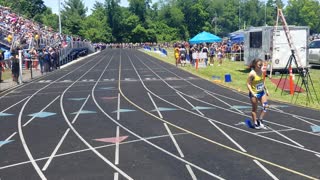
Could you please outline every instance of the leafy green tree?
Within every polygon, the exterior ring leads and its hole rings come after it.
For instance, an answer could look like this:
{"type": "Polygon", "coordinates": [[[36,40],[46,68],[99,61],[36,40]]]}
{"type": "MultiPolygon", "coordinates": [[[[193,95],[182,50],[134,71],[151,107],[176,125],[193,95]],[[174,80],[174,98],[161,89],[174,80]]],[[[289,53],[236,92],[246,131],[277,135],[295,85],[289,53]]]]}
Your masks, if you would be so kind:
{"type": "Polygon", "coordinates": [[[43,0],[0,0],[0,4],[6,6],[11,7],[14,11],[27,17],[28,18],[34,18],[37,14],[41,14],[42,13],[46,10],[46,6],[44,4],[43,0]]]}
{"type": "Polygon", "coordinates": [[[105,8],[107,17],[107,21],[109,25],[109,26],[112,30],[112,38],[113,36],[112,42],[121,42],[123,37],[121,31],[121,22],[123,18],[122,14],[122,10],[119,4],[120,2],[120,0],[105,0],[105,8]]]}
{"type": "Polygon", "coordinates": [[[310,32],[312,33],[316,32],[320,32],[320,23],[318,20],[320,17],[320,8],[319,3],[318,1],[310,0],[289,0],[287,6],[285,10],[286,17],[289,24],[297,25],[302,26],[309,26],[310,28],[310,32]]]}
{"type": "Polygon", "coordinates": [[[109,42],[112,40],[112,36],[111,29],[108,25],[107,23],[107,19],[103,5],[101,4],[96,3],[93,10],[92,14],[85,19],[82,23],[82,25],[79,33],[86,39],[90,40],[94,42],[109,42]]]}
{"type": "Polygon", "coordinates": [[[142,23],[145,23],[147,15],[147,9],[150,9],[150,5],[151,1],[149,0],[129,0],[129,10],[136,15],[137,15],[142,23]]]}
{"type": "Polygon", "coordinates": [[[42,14],[37,14],[34,18],[34,20],[40,23],[52,28],[56,31],[58,31],[58,25],[59,27],[58,20],[58,15],[52,13],[52,12],[51,8],[47,8],[42,14]]]}
{"type": "Polygon", "coordinates": [[[61,13],[63,29],[63,33],[64,32],[68,34],[78,35],[81,28],[82,22],[85,19],[86,15],[87,9],[84,4],[82,0],[67,0],[63,6],[63,9],[61,13]]]}

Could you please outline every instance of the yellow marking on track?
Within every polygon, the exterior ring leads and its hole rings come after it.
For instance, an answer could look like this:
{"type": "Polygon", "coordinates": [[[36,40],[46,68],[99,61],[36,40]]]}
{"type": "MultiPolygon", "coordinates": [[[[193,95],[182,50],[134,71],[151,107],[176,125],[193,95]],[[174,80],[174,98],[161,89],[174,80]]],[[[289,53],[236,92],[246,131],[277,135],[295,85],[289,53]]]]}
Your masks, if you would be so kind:
{"type": "Polygon", "coordinates": [[[190,134],[194,136],[214,144],[226,149],[253,159],[263,162],[267,164],[281,169],[292,173],[309,179],[315,180],[319,180],[319,179],[305,174],[289,168],[285,167],[269,161],[250,154],[233,148],[215,141],[200,135],[188,130],[174,124],[165,120],[166,119],[162,119],[155,115],[147,111],[136,104],[126,97],[122,91],[121,86],[121,53],[120,55],[119,71],[119,75],[118,88],[120,93],[124,99],[125,99],[131,104],[143,112],[167,124],[180,130],[190,134]]]}

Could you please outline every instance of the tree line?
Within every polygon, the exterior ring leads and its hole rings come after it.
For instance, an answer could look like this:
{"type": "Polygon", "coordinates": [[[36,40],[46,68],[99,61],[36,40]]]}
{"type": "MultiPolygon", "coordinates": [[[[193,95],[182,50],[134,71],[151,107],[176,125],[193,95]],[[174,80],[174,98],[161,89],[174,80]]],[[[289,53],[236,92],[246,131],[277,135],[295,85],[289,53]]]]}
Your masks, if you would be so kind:
{"type": "MultiPolygon", "coordinates": [[[[319,1],[315,0],[288,0],[285,5],[282,0],[267,0],[263,1],[259,0],[158,0],[154,3],[150,0],[128,0],[130,6],[126,7],[120,6],[120,0],[105,0],[103,3],[99,2],[95,2],[90,15],[87,15],[88,10],[85,6],[83,0],[65,0],[62,6],[61,17],[63,33],[68,34],[79,35],[94,42],[169,42],[187,40],[200,32],[205,31],[210,32],[223,37],[234,31],[252,26],[273,26],[276,20],[276,7],[282,8],[289,25],[306,26],[310,26],[310,33],[315,33],[320,32],[320,8],[319,1]]],[[[26,17],[37,21],[58,31],[58,16],[52,13],[51,8],[45,6],[43,0],[0,0],[1,5],[10,7],[16,12],[26,17]]]]}

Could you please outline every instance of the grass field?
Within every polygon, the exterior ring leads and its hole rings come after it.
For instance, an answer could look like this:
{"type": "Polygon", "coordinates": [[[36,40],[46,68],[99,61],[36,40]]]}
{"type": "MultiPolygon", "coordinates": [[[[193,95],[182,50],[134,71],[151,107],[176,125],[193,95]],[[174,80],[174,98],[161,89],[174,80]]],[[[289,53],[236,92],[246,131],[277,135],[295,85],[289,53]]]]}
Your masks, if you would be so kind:
{"type": "Polygon", "coordinates": [[[11,77],[11,71],[9,70],[5,70],[7,71],[2,72],[2,80],[10,79],[11,77]]]}
{"type": "MultiPolygon", "coordinates": [[[[220,83],[214,82],[214,83],[234,89],[247,94],[248,92],[246,85],[246,82],[249,71],[249,69],[245,66],[243,61],[232,61],[227,59],[223,61],[222,66],[217,66],[216,62],[214,66],[209,66],[205,68],[199,68],[198,72],[193,66],[189,65],[185,67],[178,67],[182,69],[207,80],[213,82],[212,76],[219,76],[221,81],[220,83]],[[225,83],[224,80],[225,74],[231,74],[232,82],[225,83]]],[[[313,101],[307,101],[307,93],[296,93],[293,97],[287,92],[280,89],[276,91],[276,85],[271,82],[270,78],[266,77],[266,85],[269,91],[269,100],[280,101],[297,105],[316,109],[320,110],[320,104],[316,101],[316,94],[320,101],[320,69],[310,69],[310,75],[314,85],[315,93],[310,83],[308,83],[310,88],[313,101]]],[[[173,53],[173,49],[168,49],[168,56],[162,56],[157,53],[152,52],[148,51],[143,51],[146,53],[161,60],[171,64],[175,64],[173,53]]],[[[279,79],[281,75],[276,76],[273,74],[272,78],[279,79]]],[[[298,74],[295,74],[295,80],[299,79],[298,78],[298,74]]],[[[300,86],[301,79],[299,84],[300,86]]]]}

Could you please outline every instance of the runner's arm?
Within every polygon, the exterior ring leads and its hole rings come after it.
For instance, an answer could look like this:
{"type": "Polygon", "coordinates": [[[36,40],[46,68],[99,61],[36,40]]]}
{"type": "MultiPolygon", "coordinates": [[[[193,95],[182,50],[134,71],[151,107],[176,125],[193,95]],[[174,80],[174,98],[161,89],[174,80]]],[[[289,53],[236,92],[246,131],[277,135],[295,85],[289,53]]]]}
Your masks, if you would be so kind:
{"type": "Polygon", "coordinates": [[[249,73],[249,75],[247,79],[247,87],[249,91],[249,93],[250,91],[252,95],[256,95],[255,94],[252,89],[251,84],[252,86],[252,81],[254,77],[252,73],[249,73]]]}

